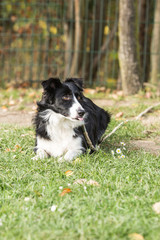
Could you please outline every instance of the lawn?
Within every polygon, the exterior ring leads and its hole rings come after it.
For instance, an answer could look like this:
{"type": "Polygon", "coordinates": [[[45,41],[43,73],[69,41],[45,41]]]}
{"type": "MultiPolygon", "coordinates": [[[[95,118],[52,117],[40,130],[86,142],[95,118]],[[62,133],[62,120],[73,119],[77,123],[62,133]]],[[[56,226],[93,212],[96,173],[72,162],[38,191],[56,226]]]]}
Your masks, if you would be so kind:
{"type": "MultiPolygon", "coordinates": [[[[149,125],[145,125],[142,120],[137,121],[133,118],[149,106],[154,104],[159,99],[146,98],[143,94],[131,99],[113,94],[106,97],[112,102],[107,108],[112,114],[112,120],[105,134],[108,134],[122,121],[129,119],[130,121],[122,126],[102,144],[101,148],[95,153],[91,155],[88,154],[81,156],[70,163],[66,162],[58,163],[57,159],[51,158],[40,160],[32,160],[34,143],[34,129],[31,127],[19,127],[14,125],[0,124],[0,235],[0,239],[7,240],[25,240],[76,239],[84,240],[89,239],[101,239],[118,240],[122,239],[135,240],[160,240],[160,214],[153,210],[153,205],[160,201],[160,163],[158,154],[152,154],[148,151],[136,148],[131,145],[131,141],[160,138],[160,127],[159,118],[160,112],[159,107],[154,109],[153,113],[147,113],[148,118],[152,117],[149,125]],[[156,118],[158,121],[151,121],[156,118]]],[[[28,112],[35,109],[35,102],[41,97],[41,90],[25,89],[17,90],[10,88],[6,91],[2,90],[0,94],[1,110],[6,116],[8,112],[14,117],[15,112],[21,110],[20,114],[15,116],[20,117],[24,110],[28,112]]],[[[98,94],[93,97],[100,98],[98,94]]]]}
{"type": "MultiPolygon", "coordinates": [[[[136,150],[129,145],[131,139],[142,139],[146,137],[147,128],[138,121],[129,121],[104,142],[100,150],[92,155],[87,154],[78,158],[71,163],[58,163],[57,159],[51,158],[41,160],[33,161],[34,131],[32,128],[19,128],[12,125],[0,125],[0,205],[0,239],[12,240],[13,239],[20,240],[24,239],[29,240],[72,239],[105,239],[118,240],[122,239],[153,240],[160,240],[160,214],[158,214],[152,209],[153,204],[160,201],[160,165],[159,156],[153,155],[142,150],[136,150]]],[[[127,117],[138,114],[145,106],[137,107],[134,113],[128,109],[127,117]]],[[[113,117],[107,132],[108,133],[120,122],[113,117]]]]}

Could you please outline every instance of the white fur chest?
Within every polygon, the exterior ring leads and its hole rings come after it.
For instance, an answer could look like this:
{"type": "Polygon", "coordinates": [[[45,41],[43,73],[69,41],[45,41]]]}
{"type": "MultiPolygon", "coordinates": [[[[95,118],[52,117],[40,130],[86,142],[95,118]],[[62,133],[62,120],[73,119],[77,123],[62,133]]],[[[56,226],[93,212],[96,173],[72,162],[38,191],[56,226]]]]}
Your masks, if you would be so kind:
{"type": "MultiPolygon", "coordinates": [[[[62,156],[64,155],[65,160],[70,160],[74,158],[76,156],[82,153],[83,149],[82,145],[82,141],[81,137],[75,137],[75,135],[74,128],[79,126],[83,123],[77,123],[77,121],[71,121],[71,120],[64,117],[59,114],[55,113],[52,112],[54,111],[47,110],[46,114],[45,112],[44,118],[48,120],[47,126],[46,128],[48,135],[50,138],[50,140],[45,139],[40,137],[41,136],[37,136],[37,149],[40,150],[39,152],[44,152],[51,156],[58,157],[62,156]]],[[[43,153],[43,157],[46,157],[43,153]]],[[[41,158],[42,158],[42,153],[40,157],[41,158]]],[[[38,150],[37,153],[38,154],[38,150]]]]}

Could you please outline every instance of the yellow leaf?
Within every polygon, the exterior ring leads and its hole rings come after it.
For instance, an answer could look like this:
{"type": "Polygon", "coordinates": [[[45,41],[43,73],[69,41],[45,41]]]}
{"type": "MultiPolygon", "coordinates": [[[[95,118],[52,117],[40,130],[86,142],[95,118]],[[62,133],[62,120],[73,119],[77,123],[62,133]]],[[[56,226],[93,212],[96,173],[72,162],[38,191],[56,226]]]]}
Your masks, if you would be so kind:
{"type": "Polygon", "coordinates": [[[59,50],[60,49],[59,45],[56,45],[55,50],[59,50]]]}
{"type": "MultiPolygon", "coordinates": [[[[21,48],[23,46],[23,42],[22,39],[18,39],[16,40],[11,43],[11,47],[13,48],[17,47],[21,48]]],[[[18,28],[17,32],[19,30],[18,28]]]]}
{"type": "Polygon", "coordinates": [[[47,29],[47,25],[45,21],[39,20],[39,26],[43,29],[45,29],[43,30],[47,29]]]}
{"type": "Polygon", "coordinates": [[[108,82],[106,83],[116,83],[116,79],[112,78],[108,78],[106,81],[108,82]]]}
{"type": "Polygon", "coordinates": [[[15,23],[13,27],[13,30],[17,32],[19,30],[19,26],[18,23],[15,23]]]}
{"type": "Polygon", "coordinates": [[[99,71],[99,76],[103,77],[104,75],[104,71],[99,71]]]}
{"type": "Polygon", "coordinates": [[[136,233],[132,233],[128,235],[129,239],[132,240],[144,240],[144,237],[140,234],[136,233]]]}
{"type": "Polygon", "coordinates": [[[73,171],[69,170],[65,172],[66,177],[67,176],[71,176],[73,173],[73,171]]]}
{"type": "Polygon", "coordinates": [[[86,51],[89,52],[90,51],[90,47],[86,47],[86,51]]]}
{"type": "Polygon", "coordinates": [[[64,42],[66,42],[67,38],[66,40],[66,35],[62,35],[61,38],[63,41],[64,42]]]}
{"type": "Polygon", "coordinates": [[[104,29],[104,35],[108,35],[110,31],[108,26],[106,25],[104,29]]]}
{"type": "Polygon", "coordinates": [[[7,108],[7,106],[2,106],[1,108],[4,110],[8,109],[7,108]]]}
{"type": "Polygon", "coordinates": [[[8,12],[11,12],[12,8],[12,5],[11,4],[7,4],[6,7],[8,12]]]}
{"type": "Polygon", "coordinates": [[[53,26],[50,27],[50,32],[54,34],[57,34],[57,28],[53,26]]]}

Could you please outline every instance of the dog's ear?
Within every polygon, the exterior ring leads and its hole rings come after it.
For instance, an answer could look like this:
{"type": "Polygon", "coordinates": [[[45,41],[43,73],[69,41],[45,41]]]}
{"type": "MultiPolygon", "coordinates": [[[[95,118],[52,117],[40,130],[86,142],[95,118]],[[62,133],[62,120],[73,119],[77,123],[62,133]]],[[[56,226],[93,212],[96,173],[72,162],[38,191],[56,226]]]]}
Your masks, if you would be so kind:
{"type": "Polygon", "coordinates": [[[66,82],[72,82],[78,87],[80,91],[83,91],[83,79],[81,78],[69,78],[64,81],[66,82]]]}
{"type": "Polygon", "coordinates": [[[44,81],[41,83],[45,91],[46,90],[51,91],[57,88],[61,87],[62,83],[61,83],[59,78],[49,78],[49,79],[44,81]]]}

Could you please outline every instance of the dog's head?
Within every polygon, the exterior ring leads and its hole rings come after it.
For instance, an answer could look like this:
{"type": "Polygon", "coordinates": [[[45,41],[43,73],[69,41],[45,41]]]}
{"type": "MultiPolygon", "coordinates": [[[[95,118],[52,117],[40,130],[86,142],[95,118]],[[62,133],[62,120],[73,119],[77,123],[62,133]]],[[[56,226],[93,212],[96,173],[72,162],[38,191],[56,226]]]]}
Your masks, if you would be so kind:
{"type": "Polygon", "coordinates": [[[57,78],[50,78],[50,79],[43,81],[42,84],[44,90],[43,94],[42,99],[41,101],[37,103],[41,108],[53,110],[55,112],[73,121],[83,121],[84,119],[85,111],[83,107],[81,105],[81,101],[83,101],[83,96],[82,92],[83,90],[83,86],[82,88],[83,83],[81,79],[72,78],[68,79],[63,83],[57,78]]]}

